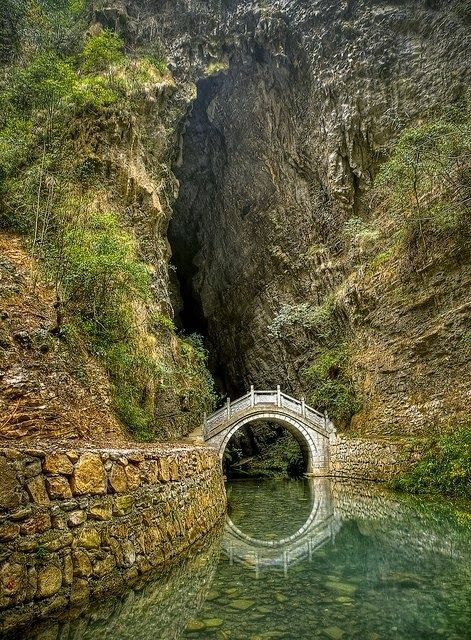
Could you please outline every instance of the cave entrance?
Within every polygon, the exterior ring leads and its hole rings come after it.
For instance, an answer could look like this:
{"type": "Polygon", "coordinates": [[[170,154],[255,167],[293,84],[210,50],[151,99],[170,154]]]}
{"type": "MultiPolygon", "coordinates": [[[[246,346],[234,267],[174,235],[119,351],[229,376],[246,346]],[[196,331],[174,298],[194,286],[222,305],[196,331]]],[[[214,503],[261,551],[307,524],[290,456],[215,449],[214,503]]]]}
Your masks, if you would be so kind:
{"type": "Polygon", "coordinates": [[[262,420],[243,425],[230,439],[224,452],[223,461],[224,474],[229,478],[258,477],[268,477],[301,478],[308,470],[308,454],[304,445],[285,427],[281,424],[262,420]]]}
{"type": "Polygon", "coordinates": [[[208,367],[215,381],[216,389],[223,400],[229,391],[237,394],[243,391],[243,386],[227,388],[227,378],[224,364],[221,360],[218,348],[210,334],[208,319],[208,311],[203,304],[204,293],[217,289],[216,283],[204,281],[204,266],[210,258],[213,247],[208,242],[206,226],[211,224],[205,214],[214,208],[220,186],[220,177],[225,161],[225,147],[222,132],[210,121],[211,104],[220,91],[225,77],[223,72],[198,80],[196,97],[189,109],[185,120],[181,125],[179,154],[173,165],[173,172],[179,182],[179,193],[174,205],[174,213],[169,224],[168,238],[172,252],[171,275],[173,279],[174,303],[177,326],[186,333],[197,333],[201,335],[209,354],[208,367]]]}

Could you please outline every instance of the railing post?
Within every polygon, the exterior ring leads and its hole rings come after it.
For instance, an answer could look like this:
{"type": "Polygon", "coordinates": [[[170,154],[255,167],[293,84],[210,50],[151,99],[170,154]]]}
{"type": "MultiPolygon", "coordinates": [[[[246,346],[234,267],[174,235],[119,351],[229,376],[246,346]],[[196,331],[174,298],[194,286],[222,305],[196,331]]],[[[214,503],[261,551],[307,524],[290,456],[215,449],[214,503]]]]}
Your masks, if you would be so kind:
{"type": "Polygon", "coordinates": [[[227,419],[229,420],[231,416],[230,412],[231,406],[231,401],[229,397],[227,398],[226,407],[227,419]]]}
{"type": "Polygon", "coordinates": [[[324,425],[327,431],[328,420],[329,422],[328,414],[326,410],[324,410],[324,425]]]}
{"type": "Polygon", "coordinates": [[[251,399],[251,407],[254,407],[255,405],[255,396],[254,385],[251,385],[250,389],[251,399]]]}
{"type": "Polygon", "coordinates": [[[305,419],[306,416],[306,412],[305,401],[304,395],[301,399],[301,411],[302,415],[305,419]]]}
{"type": "Polygon", "coordinates": [[[276,403],[279,408],[281,405],[281,394],[280,385],[277,385],[277,399],[276,403]]]}

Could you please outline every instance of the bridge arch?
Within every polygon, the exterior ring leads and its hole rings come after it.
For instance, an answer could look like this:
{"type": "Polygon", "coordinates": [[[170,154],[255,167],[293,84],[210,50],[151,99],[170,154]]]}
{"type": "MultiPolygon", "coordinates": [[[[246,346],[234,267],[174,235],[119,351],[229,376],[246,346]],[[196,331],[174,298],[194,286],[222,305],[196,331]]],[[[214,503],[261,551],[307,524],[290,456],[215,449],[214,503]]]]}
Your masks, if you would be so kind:
{"type": "Polygon", "coordinates": [[[250,392],[235,402],[228,401],[226,406],[205,419],[203,433],[205,442],[218,450],[221,460],[228,444],[233,435],[244,425],[263,420],[280,424],[290,431],[300,444],[307,464],[307,475],[327,475],[329,470],[329,437],[335,433],[335,428],[327,416],[320,413],[305,404],[304,400],[299,401],[281,392],[279,387],[274,391],[255,391],[252,387],[250,392]]]}
{"type": "Polygon", "coordinates": [[[311,474],[320,458],[319,445],[311,432],[298,420],[290,416],[274,411],[259,411],[251,415],[243,417],[233,422],[227,430],[219,446],[219,452],[222,460],[225,451],[232,437],[244,426],[259,421],[266,421],[278,424],[282,426],[293,435],[299,444],[306,464],[307,473],[311,474]]]}

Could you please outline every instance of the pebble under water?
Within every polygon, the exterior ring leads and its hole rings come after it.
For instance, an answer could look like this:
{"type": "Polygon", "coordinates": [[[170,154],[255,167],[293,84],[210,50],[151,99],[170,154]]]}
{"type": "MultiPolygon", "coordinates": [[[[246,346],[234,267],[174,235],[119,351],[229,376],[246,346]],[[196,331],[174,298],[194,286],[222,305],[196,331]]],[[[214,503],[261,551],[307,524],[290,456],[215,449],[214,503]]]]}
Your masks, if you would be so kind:
{"type": "Polygon", "coordinates": [[[372,640],[467,639],[471,637],[471,516],[465,507],[455,507],[444,500],[433,501],[395,494],[371,484],[340,482],[321,478],[301,481],[241,480],[227,484],[229,511],[224,531],[211,537],[204,546],[168,573],[84,612],[75,618],[41,628],[27,637],[51,640],[149,639],[282,640],[372,640]]]}

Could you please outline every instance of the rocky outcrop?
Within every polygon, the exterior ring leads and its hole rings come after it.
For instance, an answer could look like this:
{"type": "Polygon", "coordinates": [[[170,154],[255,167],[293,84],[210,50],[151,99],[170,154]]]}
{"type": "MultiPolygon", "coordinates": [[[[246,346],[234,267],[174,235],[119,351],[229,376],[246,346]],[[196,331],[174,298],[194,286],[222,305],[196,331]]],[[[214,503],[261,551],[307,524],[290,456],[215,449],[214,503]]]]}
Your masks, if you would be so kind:
{"type": "Polygon", "coordinates": [[[210,449],[191,447],[160,450],[149,449],[131,450],[32,450],[0,449],[0,474],[2,478],[0,489],[0,631],[6,632],[40,618],[50,617],[70,605],[79,606],[106,593],[110,594],[179,556],[220,521],[225,511],[225,493],[217,454],[210,449]]]}
{"type": "Polygon", "coordinates": [[[183,295],[182,323],[207,334],[212,354],[212,369],[224,389],[235,394],[247,390],[249,383],[268,388],[281,381],[288,392],[301,393],[307,388],[301,372],[326,348],[321,329],[308,318],[285,324],[281,332],[275,330],[286,309],[302,310],[302,304],[322,311],[332,300],[341,341],[348,341],[351,357],[350,376],[364,407],[354,424],[362,433],[397,435],[406,432],[423,433],[465,415],[470,376],[468,350],[461,347],[470,319],[466,301],[470,278],[466,255],[454,257],[445,251],[421,276],[412,269],[378,270],[372,277],[364,251],[349,240],[345,225],[348,219],[374,220],[380,228],[388,226],[388,213],[371,207],[371,185],[393,142],[405,128],[464,100],[469,82],[468,53],[469,14],[461,2],[397,1],[386,3],[341,0],[245,2],[161,2],[158,7],[143,0],[127,7],[131,25],[139,11],[141,38],[149,37],[152,20],[159,21],[159,38],[167,44],[180,86],[196,80],[197,93],[182,129],[182,144],[173,168],[181,184],[169,235],[183,295]]]}

